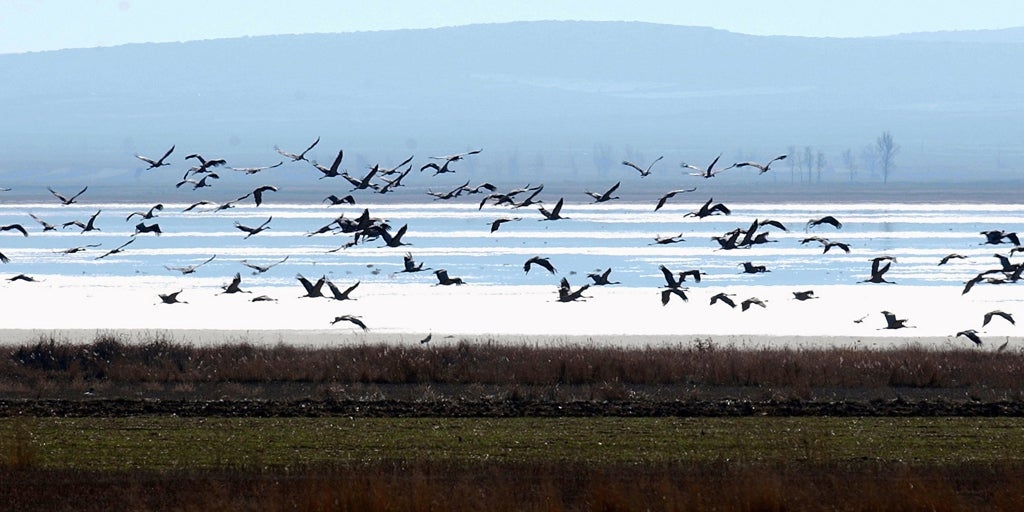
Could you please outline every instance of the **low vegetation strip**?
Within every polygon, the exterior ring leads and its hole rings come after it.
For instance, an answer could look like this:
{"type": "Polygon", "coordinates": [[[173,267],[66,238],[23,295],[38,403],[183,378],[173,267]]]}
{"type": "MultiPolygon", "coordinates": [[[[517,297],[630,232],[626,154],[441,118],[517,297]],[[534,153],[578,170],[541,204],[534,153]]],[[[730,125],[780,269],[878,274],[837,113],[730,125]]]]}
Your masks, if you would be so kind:
{"type": "Polygon", "coordinates": [[[868,390],[880,397],[897,398],[914,392],[891,393],[886,390],[948,390],[947,395],[978,401],[1018,401],[1023,397],[1020,375],[1024,373],[1024,351],[1014,349],[1000,352],[959,349],[940,350],[909,346],[888,350],[859,348],[753,348],[719,347],[709,338],[669,347],[547,346],[460,343],[415,346],[371,345],[313,348],[284,345],[260,346],[240,342],[206,347],[157,339],[136,343],[110,336],[100,336],[90,344],[75,344],[48,339],[0,348],[0,397],[7,398],[196,398],[251,398],[274,399],[331,398],[341,400],[418,399],[445,396],[450,386],[480,398],[503,399],[553,399],[557,401],[645,398],[668,400],[697,397],[706,389],[731,389],[765,398],[808,398],[828,390],[868,390]]]}
{"type": "Polygon", "coordinates": [[[255,418],[190,418],[156,416],[124,418],[0,418],[0,499],[12,510],[362,510],[861,510],[1020,510],[1024,505],[1024,492],[1017,483],[1024,468],[1024,418],[255,418]]]}
{"type": "Polygon", "coordinates": [[[853,400],[695,399],[666,401],[629,399],[574,401],[431,399],[403,400],[262,400],[256,399],[240,400],[119,399],[64,400],[60,399],[36,400],[32,399],[0,400],[0,417],[127,417],[157,415],[188,417],[254,418],[335,417],[382,418],[509,418],[526,417],[543,418],[574,417],[922,417],[1024,417],[1024,401],[979,402],[968,400],[926,399],[916,400],[894,399],[853,400]]]}
{"type": "Polygon", "coordinates": [[[617,464],[650,464],[727,461],[744,464],[790,462],[845,463],[866,461],[931,466],[959,465],[967,461],[986,464],[1024,464],[1024,418],[474,418],[208,418],[144,417],[140,418],[9,418],[0,420],[0,445],[6,466],[70,470],[156,470],[235,468],[298,468],[312,465],[373,463],[395,461],[546,463],[617,464]]]}

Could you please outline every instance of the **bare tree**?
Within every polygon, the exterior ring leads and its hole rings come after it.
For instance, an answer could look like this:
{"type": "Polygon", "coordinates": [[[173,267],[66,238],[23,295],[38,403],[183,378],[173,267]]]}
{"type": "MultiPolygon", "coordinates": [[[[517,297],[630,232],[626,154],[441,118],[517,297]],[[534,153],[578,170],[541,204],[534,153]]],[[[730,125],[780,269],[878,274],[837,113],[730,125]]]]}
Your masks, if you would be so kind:
{"type": "Polygon", "coordinates": [[[795,172],[798,167],[799,169],[799,156],[796,150],[796,146],[791,145],[787,147],[787,154],[789,155],[790,179],[791,185],[795,180],[795,172]]]}
{"type": "Polygon", "coordinates": [[[612,167],[613,163],[612,154],[612,147],[605,143],[595,143],[592,154],[594,164],[597,170],[603,175],[608,173],[612,167]]]}
{"type": "Polygon", "coordinates": [[[827,165],[827,160],[824,153],[822,151],[818,151],[816,155],[815,165],[816,169],[816,182],[819,183],[821,182],[821,175],[822,171],[827,165]]]}
{"type": "Polygon", "coordinates": [[[805,146],[802,161],[806,169],[807,173],[807,182],[810,183],[813,181],[812,177],[812,173],[814,166],[814,157],[812,149],[810,146],[805,146]]]}
{"type": "Polygon", "coordinates": [[[854,157],[852,149],[847,148],[841,155],[841,159],[842,163],[844,169],[848,171],[850,182],[854,181],[855,173],[857,166],[855,157],[854,157]]]}
{"type": "Polygon", "coordinates": [[[877,147],[871,144],[864,146],[861,150],[861,161],[872,177],[873,177],[878,169],[877,147]]]}
{"type": "Polygon", "coordinates": [[[893,142],[893,138],[890,132],[884,131],[876,140],[876,147],[878,162],[883,174],[883,182],[887,183],[888,177],[890,172],[895,166],[895,158],[901,147],[893,142]]]}

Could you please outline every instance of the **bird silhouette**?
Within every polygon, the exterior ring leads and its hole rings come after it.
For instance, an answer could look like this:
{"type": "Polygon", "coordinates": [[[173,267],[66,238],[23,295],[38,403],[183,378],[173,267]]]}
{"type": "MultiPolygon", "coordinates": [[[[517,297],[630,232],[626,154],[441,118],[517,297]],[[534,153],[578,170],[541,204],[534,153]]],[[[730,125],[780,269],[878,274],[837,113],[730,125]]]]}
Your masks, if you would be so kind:
{"type": "Polygon", "coordinates": [[[206,174],[199,180],[189,179],[184,179],[176,183],[175,187],[179,189],[182,185],[189,184],[193,185],[193,190],[212,186],[208,181],[212,179],[220,179],[219,175],[213,172],[206,174]]]}
{"type": "Polygon", "coordinates": [[[582,300],[586,298],[582,295],[590,286],[590,284],[585,284],[576,290],[572,290],[571,286],[567,278],[563,277],[560,282],[558,289],[558,302],[572,302],[578,300],[582,300]]]}
{"type": "Polygon", "coordinates": [[[757,305],[763,308],[767,307],[764,301],[755,297],[751,297],[741,302],[741,311],[746,311],[753,305],[757,305]]]}
{"type": "Polygon", "coordinates": [[[283,259],[277,262],[271,264],[265,265],[261,265],[250,263],[246,260],[241,260],[241,264],[253,270],[253,275],[261,274],[267,272],[272,268],[288,260],[289,256],[286,255],[283,259]]]}
{"type": "Polygon", "coordinates": [[[638,165],[632,162],[626,161],[622,161],[622,165],[628,166],[638,171],[641,177],[645,177],[651,174],[652,169],[655,164],[659,161],[663,159],[663,156],[659,156],[659,157],[646,167],[647,168],[642,168],[638,165]]]}
{"type": "Polygon", "coordinates": [[[39,217],[32,213],[29,213],[29,216],[43,227],[43,232],[49,231],[56,230],[56,226],[47,222],[39,217]]]}
{"type": "Polygon", "coordinates": [[[167,294],[158,294],[158,296],[161,300],[163,304],[187,303],[186,301],[182,301],[178,299],[178,295],[183,291],[181,290],[175,292],[167,294]]]}
{"type": "Polygon", "coordinates": [[[759,174],[767,173],[773,163],[785,159],[788,155],[780,155],[770,160],[764,164],[760,164],[756,162],[751,162],[751,161],[735,163],[734,167],[740,168],[750,166],[757,168],[759,170],[759,174]]]}
{"type": "Polygon", "coordinates": [[[223,291],[221,293],[225,294],[244,293],[252,293],[240,288],[241,281],[241,277],[240,273],[236,273],[233,278],[231,282],[227,285],[222,286],[223,291]]]}
{"type": "Polygon", "coordinates": [[[357,281],[351,286],[342,291],[332,282],[330,280],[326,280],[326,284],[327,284],[332,294],[332,299],[340,301],[353,299],[351,300],[355,300],[350,297],[351,292],[356,289],[359,285],[361,281],[357,281]]]}
{"type": "Polygon", "coordinates": [[[284,164],[282,160],[277,163],[269,166],[253,167],[245,167],[239,168],[233,167],[230,169],[249,175],[258,173],[262,171],[278,167],[284,164]]]}
{"type": "Polygon", "coordinates": [[[158,236],[163,233],[158,223],[155,223],[151,225],[147,225],[141,222],[135,226],[135,230],[134,234],[136,235],[144,233],[154,233],[158,236]]]}
{"type": "Polygon", "coordinates": [[[666,288],[660,292],[661,302],[663,306],[668,304],[670,300],[673,295],[680,297],[684,302],[688,302],[688,298],[686,294],[685,295],[686,288],[673,288],[669,287],[671,288],[666,288]]]}
{"type": "Polygon", "coordinates": [[[552,275],[556,272],[555,268],[548,258],[537,256],[533,256],[526,261],[523,266],[524,273],[528,273],[534,264],[542,267],[548,270],[552,275]]]}
{"type": "Polygon", "coordinates": [[[306,160],[305,156],[307,152],[314,148],[320,141],[320,137],[316,137],[318,138],[309,146],[305,150],[298,154],[291,153],[283,151],[279,147],[275,146],[274,149],[281,155],[294,161],[306,160]]]}
{"type": "Polygon", "coordinates": [[[563,205],[563,198],[560,198],[554,207],[550,212],[542,206],[538,209],[545,218],[539,220],[544,221],[550,221],[562,219],[566,219],[569,217],[564,217],[559,214],[561,210],[563,205]]]}
{"type": "Polygon", "coordinates": [[[713,169],[721,157],[720,153],[705,170],[701,168],[684,162],[680,164],[682,167],[691,169],[697,171],[689,174],[691,175],[706,178],[713,178],[718,174],[735,166],[735,164],[717,171],[713,169]]]}
{"type": "Polygon", "coordinates": [[[986,326],[995,316],[1001,317],[1010,323],[1010,324],[1015,325],[1014,317],[1009,313],[999,310],[993,310],[984,314],[982,327],[986,326]]]}
{"type": "Polygon", "coordinates": [[[622,181],[618,182],[603,193],[597,193],[589,191],[585,191],[585,193],[594,199],[595,203],[599,203],[604,202],[615,199],[619,199],[619,196],[611,196],[619,187],[622,181]]]}
{"type": "Polygon", "coordinates": [[[344,154],[344,150],[340,150],[330,167],[326,167],[319,164],[315,161],[311,164],[323,174],[319,179],[342,176],[338,171],[339,166],[343,159],[344,154]]]}
{"type": "Polygon", "coordinates": [[[195,273],[198,268],[209,263],[215,259],[217,255],[214,255],[209,258],[197,264],[184,266],[165,266],[166,270],[179,272],[184,275],[195,273]]]}
{"type": "Polygon", "coordinates": [[[792,292],[796,300],[802,301],[819,298],[814,295],[813,290],[807,290],[805,291],[798,291],[792,292]]]}
{"type": "Polygon", "coordinates": [[[733,308],[737,307],[735,303],[730,297],[735,295],[722,292],[715,295],[710,298],[710,305],[714,305],[718,302],[721,302],[733,308]]]}
{"type": "Polygon", "coordinates": [[[326,277],[322,276],[315,284],[310,281],[300,274],[296,274],[296,278],[307,292],[300,297],[316,298],[319,297],[324,297],[322,290],[323,285],[326,281],[326,277]]]}
{"type": "Polygon", "coordinates": [[[263,194],[266,192],[277,192],[278,188],[274,186],[266,185],[265,186],[261,186],[255,189],[248,194],[237,199],[236,201],[240,201],[250,196],[250,195],[254,198],[255,204],[257,207],[261,206],[263,199],[263,194]]]}
{"type": "Polygon", "coordinates": [[[5,231],[10,231],[12,230],[20,232],[24,236],[28,237],[28,231],[21,224],[17,224],[4,225],[0,226],[0,232],[5,231]]]}
{"type": "Polygon", "coordinates": [[[199,154],[196,153],[185,156],[185,160],[194,159],[201,163],[199,166],[193,167],[186,171],[184,178],[186,178],[191,174],[205,174],[212,173],[211,168],[222,166],[226,164],[226,160],[221,158],[215,159],[207,159],[199,154]]]}
{"type": "Polygon", "coordinates": [[[490,225],[491,227],[490,232],[492,233],[498,230],[501,225],[508,222],[518,221],[522,219],[518,217],[503,217],[494,220],[490,225]]]}
{"type": "Polygon", "coordinates": [[[764,265],[754,265],[751,261],[747,261],[739,264],[743,266],[743,273],[747,273],[752,274],[770,272],[764,265]]]}
{"type": "Polygon", "coordinates": [[[1015,246],[1021,246],[1018,236],[1015,232],[1009,232],[1002,230],[986,230],[979,233],[986,237],[986,241],[982,244],[1002,244],[1006,240],[1010,242],[1015,246]]]}
{"type": "Polygon", "coordinates": [[[660,198],[655,207],[655,211],[659,210],[666,204],[667,200],[672,198],[681,193],[685,193],[697,191],[696,187],[686,189],[678,189],[670,191],[666,193],[660,198]]]}
{"type": "Polygon", "coordinates": [[[983,343],[978,333],[975,329],[966,329],[968,330],[963,330],[956,333],[956,338],[961,336],[965,337],[971,341],[977,346],[981,346],[983,343]]]}
{"type": "Polygon", "coordinates": [[[136,154],[135,157],[149,164],[147,170],[164,166],[171,165],[165,162],[165,160],[175,149],[175,145],[172,145],[160,158],[156,160],[143,156],[136,154]]]}
{"type": "Polygon", "coordinates": [[[271,221],[273,217],[271,215],[269,218],[257,227],[251,227],[243,225],[236,221],[235,223],[235,227],[240,230],[245,232],[248,234],[242,239],[247,239],[265,230],[270,228],[268,225],[271,221]]]}
{"type": "Polygon", "coordinates": [[[827,215],[822,217],[810,219],[807,223],[805,229],[809,229],[822,224],[826,224],[831,225],[837,229],[842,229],[842,223],[832,215],[827,215]]]}
{"type": "Polygon", "coordinates": [[[362,321],[360,317],[352,315],[340,315],[342,316],[337,316],[330,322],[332,326],[333,325],[343,321],[351,323],[359,327],[364,331],[368,330],[366,324],[362,321]]]}
{"type": "Polygon", "coordinates": [[[105,258],[110,255],[117,254],[123,252],[124,248],[133,243],[136,239],[133,237],[118,247],[110,250],[103,254],[95,258],[97,260],[105,258]]]}
{"type": "Polygon", "coordinates": [[[418,264],[415,262],[413,257],[411,253],[406,253],[403,258],[403,268],[400,272],[410,273],[422,271],[426,270],[430,270],[429,268],[425,269],[423,267],[423,263],[422,262],[418,264]]]}
{"type": "Polygon", "coordinates": [[[860,282],[883,283],[893,284],[893,281],[889,281],[884,278],[884,274],[889,271],[892,262],[890,257],[877,257],[873,259],[870,273],[870,277],[860,282]],[[880,264],[885,261],[884,267],[880,264]],[[888,259],[891,261],[886,261],[888,259]]]}
{"type": "Polygon", "coordinates": [[[682,242],[685,241],[681,232],[680,234],[676,235],[668,236],[664,236],[659,235],[655,237],[653,245],[663,245],[682,242]]]}
{"type": "Polygon", "coordinates": [[[126,218],[126,222],[131,220],[131,217],[138,216],[145,220],[151,219],[156,217],[156,212],[164,210],[164,205],[159,203],[149,208],[146,212],[138,211],[130,213],[126,218]]]}
{"type": "Polygon", "coordinates": [[[350,191],[359,190],[363,190],[369,188],[376,188],[376,185],[371,184],[371,180],[378,171],[377,168],[372,168],[361,178],[356,178],[343,171],[340,175],[354,187],[350,191]]]}
{"type": "Polygon", "coordinates": [[[607,285],[622,284],[617,281],[613,282],[609,280],[609,276],[612,270],[613,269],[609,268],[601,273],[594,272],[592,273],[588,273],[587,276],[594,281],[593,285],[600,286],[607,285]]]}
{"type": "Polygon", "coordinates": [[[408,225],[406,224],[398,229],[394,235],[390,234],[386,229],[381,228],[377,230],[381,238],[383,238],[387,247],[398,247],[406,245],[411,245],[413,244],[403,242],[402,239],[407,231],[408,225]]]}
{"type": "Polygon", "coordinates": [[[88,186],[86,186],[77,193],[72,196],[67,197],[57,192],[51,188],[47,187],[48,191],[53,195],[59,200],[61,201],[62,205],[69,205],[75,203],[77,198],[83,194],[88,188],[88,186]]]}
{"type": "Polygon", "coordinates": [[[328,202],[330,206],[345,204],[355,205],[355,201],[354,197],[350,194],[340,198],[337,196],[332,194],[323,200],[323,202],[328,202]]]}
{"type": "Polygon", "coordinates": [[[965,259],[968,257],[955,253],[951,253],[941,258],[938,265],[943,265],[947,264],[950,260],[955,259],[965,259]]]}
{"type": "Polygon", "coordinates": [[[477,149],[466,152],[449,155],[428,157],[433,160],[442,160],[446,163],[448,163],[462,160],[463,159],[468,156],[479,154],[483,149],[477,149]]]}
{"type": "Polygon", "coordinates": [[[67,249],[56,251],[55,252],[62,254],[73,254],[85,251],[89,248],[94,248],[99,247],[103,244],[90,244],[83,246],[78,246],[67,249]]]}
{"type": "Polygon", "coordinates": [[[888,311],[882,311],[881,313],[884,317],[886,321],[886,326],[882,329],[894,329],[907,328],[912,326],[906,325],[907,319],[899,319],[892,313],[888,311]]]}
{"type": "Polygon", "coordinates": [[[65,228],[72,225],[76,226],[80,228],[82,233],[101,230],[95,226],[95,222],[98,216],[102,210],[98,210],[97,212],[90,217],[88,221],[84,223],[78,220],[74,220],[61,224],[65,228]]]}
{"type": "Polygon", "coordinates": [[[709,198],[698,210],[692,211],[684,215],[684,217],[694,216],[699,218],[703,218],[720,213],[726,215],[731,214],[731,210],[722,203],[713,204],[713,198],[709,198]]]}
{"type": "Polygon", "coordinates": [[[460,278],[451,278],[448,273],[446,269],[440,269],[433,271],[439,281],[438,284],[447,286],[448,285],[463,285],[464,281],[460,278]]]}

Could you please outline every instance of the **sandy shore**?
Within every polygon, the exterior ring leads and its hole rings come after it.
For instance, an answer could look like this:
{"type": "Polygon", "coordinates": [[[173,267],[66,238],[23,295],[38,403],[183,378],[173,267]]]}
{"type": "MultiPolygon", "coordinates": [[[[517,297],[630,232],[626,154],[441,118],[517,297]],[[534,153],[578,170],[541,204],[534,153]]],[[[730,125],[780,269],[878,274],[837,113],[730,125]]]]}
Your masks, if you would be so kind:
{"type": "Polygon", "coordinates": [[[135,341],[162,335],[176,341],[200,344],[242,341],[265,344],[284,343],[315,346],[366,342],[415,343],[430,333],[435,344],[465,339],[474,342],[617,344],[634,346],[690,343],[698,339],[756,347],[779,345],[860,345],[885,346],[906,341],[924,344],[970,346],[970,342],[954,335],[964,329],[977,329],[988,347],[1022,341],[1017,326],[998,318],[982,328],[983,313],[997,309],[1015,313],[1020,301],[1017,286],[980,286],[963,296],[959,287],[856,284],[824,286],[814,289],[817,299],[798,301],[792,297],[798,286],[719,286],[703,283],[690,287],[688,303],[675,298],[663,307],[659,288],[591,287],[585,302],[559,303],[554,286],[436,286],[421,284],[363,283],[348,301],[302,298],[299,286],[251,287],[251,293],[218,295],[225,279],[143,276],[128,278],[40,276],[40,283],[3,282],[0,296],[8,305],[0,326],[0,344],[20,343],[48,336],[75,341],[89,341],[99,333],[115,333],[135,341]],[[756,295],[767,304],[747,311],[708,302],[712,295],[725,291],[737,302],[756,295]],[[886,331],[881,310],[893,311],[913,328],[886,331]],[[365,332],[348,322],[330,323],[337,315],[358,315],[370,329],[365,332]],[[180,290],[185,304],[162,304],[156,294],[180,290]],[[252,297],[265,294],[278,300],[269,302],[251,302],[252,297]]]}

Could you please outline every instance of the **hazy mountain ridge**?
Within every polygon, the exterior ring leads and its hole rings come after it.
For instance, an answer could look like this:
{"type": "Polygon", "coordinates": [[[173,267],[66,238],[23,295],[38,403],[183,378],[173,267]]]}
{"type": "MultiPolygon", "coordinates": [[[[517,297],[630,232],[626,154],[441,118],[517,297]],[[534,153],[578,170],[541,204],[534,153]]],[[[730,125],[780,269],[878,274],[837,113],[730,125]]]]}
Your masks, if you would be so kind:
{"type": "Polygon", "coordinates": [[[216,153],[241,166],[278,161],[272,145],[298,149],[318,135],[326,140],[318,157],[328,161],[338,145],[363,158],[386,160],[415,153],[439,154],[484,145],[481,166],[508,166],[512,157],[525,169],[542,159],[550,166],[571,160],[577,174],[593,172],[592,152],[597,145],[610,146],[613,161],[632,151],[698,161],[724,151],[735,157],[774,154],[791,146],[825,152],[832,158],[847,147],[858,152],[884,130],[892,131],[900,145],[900,178],[946,176],[970,180],[982,173],[999,178],[1017,177],[1022,149],[1017,125],[1024,106],[1024,44],[1014,42],[922,41],[909,37],[845,39],[747,36],[713,29],[626,22],[522,22],[437,29],[258,37],[179,43],[137,44],[114,47],[0,56],[8,79],[0,84],[0,98],[7,111],[0,125],[0,171],[113,168],[113,175],[138,169],[133,153],[153,154],[174,143],[185,151],[216,153]]]}

